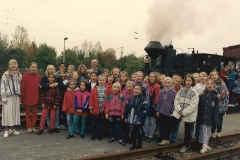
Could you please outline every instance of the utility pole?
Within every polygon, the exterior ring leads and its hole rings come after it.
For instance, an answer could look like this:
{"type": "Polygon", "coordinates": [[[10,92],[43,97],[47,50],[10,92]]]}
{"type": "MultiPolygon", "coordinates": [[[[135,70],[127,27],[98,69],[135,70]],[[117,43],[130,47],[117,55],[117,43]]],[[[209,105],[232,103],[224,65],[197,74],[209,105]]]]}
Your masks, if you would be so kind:
{"type": "Polygon", "coordinates": [[[121,71],[123,68],[122,59],[123,51],[123,47],[121,47],[121,71]]]}

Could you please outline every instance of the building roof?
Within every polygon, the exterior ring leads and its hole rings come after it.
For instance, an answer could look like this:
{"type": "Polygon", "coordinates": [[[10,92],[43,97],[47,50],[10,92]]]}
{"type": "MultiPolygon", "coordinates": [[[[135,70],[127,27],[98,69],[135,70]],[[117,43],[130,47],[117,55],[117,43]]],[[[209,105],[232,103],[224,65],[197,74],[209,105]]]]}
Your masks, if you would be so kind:
{"type": "Polygon", "coordinates": [[[231,46],[225,47],[223,49],[223,56],[228,57],[236,58],[240,59],[240,44],[238,45],[231,46]]]}

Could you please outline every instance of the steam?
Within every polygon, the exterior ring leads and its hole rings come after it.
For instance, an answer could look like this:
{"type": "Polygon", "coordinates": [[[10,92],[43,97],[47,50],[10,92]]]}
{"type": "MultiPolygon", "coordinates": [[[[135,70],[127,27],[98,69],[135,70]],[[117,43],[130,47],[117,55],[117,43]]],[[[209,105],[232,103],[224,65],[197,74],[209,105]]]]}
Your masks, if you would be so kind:
{"type": "Polygon", "coordinates": [[[190,32],[194,34],[203,34],[207,30],[209,26],[213,26],[217,20],[223,16],[226,12],[226,8],[228,1],[210,0],[212,1],[206,0],[170,0],[166,1],[162,0],[154,0],[154,1],[148,12],[149,14],[149,18],[146,23],[145,30],[149,41],[155,40],[160,41],[164,44],[169,44],[175,38],[180,38],[190,32]]]}

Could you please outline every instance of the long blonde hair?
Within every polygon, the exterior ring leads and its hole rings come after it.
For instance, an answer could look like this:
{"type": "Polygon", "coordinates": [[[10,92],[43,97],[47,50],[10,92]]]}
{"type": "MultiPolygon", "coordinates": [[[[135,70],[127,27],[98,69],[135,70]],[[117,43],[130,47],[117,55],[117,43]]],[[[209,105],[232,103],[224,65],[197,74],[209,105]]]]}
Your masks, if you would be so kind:
{"type": "Polygon", "coordinates": [[[20,77],[20,73],[21,74],[18,68],[18,62],[14,59],[10,59],[8,63],[8,70],[7,71],[8,75],[8,79],[10,79],[10,71],[11,73],[10,63],[15,63],[13,62],[17,63],[17,67],[16,72],[17,70],[18,77],[20,77]]]}

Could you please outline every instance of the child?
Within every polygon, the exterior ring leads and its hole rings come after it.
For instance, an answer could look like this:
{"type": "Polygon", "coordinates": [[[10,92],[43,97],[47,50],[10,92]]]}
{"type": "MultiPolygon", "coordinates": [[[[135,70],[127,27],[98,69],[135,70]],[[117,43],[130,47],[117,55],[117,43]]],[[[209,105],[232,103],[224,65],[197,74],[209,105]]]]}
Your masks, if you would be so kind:
{"type": "Polygon", "coordinates": [[[76,87],[80,86],[79,85],[78,77],[79,79],[78,74],[76,71],[73,71],[72,75],[72,79],[73,79],[76,85],[74,86],[76,87]]]}
{"type": "Polygon", "coordinates": [[[61,91],[61,102],[59,108],[58,107],[59,113],[59,120],[58,129],[63,129],[63,131],[66,127],[64,126],[67,126],[67,121],[65,112],[62,111],[62,105],[64,97],[66,91],[68,86],[67,73],[65,70],[59,70],[59,76],[62,81],[62,82],[64,86],[60,91],[61,91]]]}
{"type": "Polygon", "coordinates": [[[160,78],[161,74],[159,72],[155,72],[156,77],[156,81],[160,86],[160,78]]]}
{"type": "Polygon", "coordinates": [[[228,108],[229,100],[229,93],[225,83],[224,82],[219,76],[217,72],[218,71],[212,71],[210,74],[210,78],[214,80],[215,82],[215,89],[216,89],[218,93],[218,97],[220,97],[219,102],[219,124],[217,125],[213,124],[212,127],[211,133],[212,133],[211,137],[214,138],[218,137],[219,139],[221,136],[222,127],[223,121],[223,117],[226,112],[228,108]],[[217,128],[217,135],[215,132],[217,128]]]}
{"type": "Polygon", "coordinates": [[[104,70],[103,68],[103,73],[105,76],[107,78],[109,74],[109,69],[105,68],[104,70]]]}
{"type": "Polygon", "coordinates": [[[119,82],[121,86],[121,91],[126,90],[126,83],[128,80],[128,73],[126,71],[122,71],[120,74],[120,78],[119,82]]]}
{"type": "Polygon", "coordinates": [[[90,82],[88,84],[88,91],[91,92],[91,91],[94,87],[99,85],[97,79],[98,81],[98,77],[97,72],[92,72],[90,78],[90,82]]]}
{"type": "Polygon", "coordinates": [[[172,88],[173,81],[172,78],[168,77],[167,77],[163,80],[164,86],[164,88],[160,93],[156,109],[156,115],[159,119],[160,125],[159,127],[161,131],[161,137],[162,141],[157,145],[165,145],[170,144],[169,140],[171,131],[170,120],[171,117],[174,109],[174,100],[176,95],[176,91],[172,88]]]}
{"type": "Polygon", "coordinates": [[[63,62],[62,61],[59,65],[59,71],[58,70],[55,74],[56,77],[59,77],[59,72],[61,70],[65,70],[66,66],[65,68],[65,63],[63,62]]]}
{"type": "Polygon", "coordinates": [[[164,87],[163,84],[163,79],[167,77],[166,76],[165,74],[161,74],[159,78],[161,91],[164,87]]]}
{"type": "Polygon", "coordinates": [[[175,75],[174,79],[173,77],[173,83],[174,89],[177,93],[181,88],[182,80],[182,77],[177,75],[175,75]]]}
{"type": "Polygon", "coordinates": [[[148,84],[149,83],[148,79],[149,81],[149,78],[147,74],[146,77],[145,75],[143,80],[145,84],[148,84]]]}
{"type": "MultiPolygon", "coordinates": [[[[176,125],[172,127],[171,135],[170,140],[170,142],[171,144],[176,142],[176,140],[180,126],[180,120],[176,125]]],[[[176,93],[180,91],[182,87],[181,85],[182,83],[182,77],[177,75],[175,75],[173,81],[174,91],[175,89],[176,93]]]]}
{"type": "MultiPolygon", "coordinates": [[[[125,104],[124,109],[126,105],[127,104],[129,99],[134,95],[133,90],[133,82],[131,81],[127,81],[126,86],[126,90],[121,91],[121,95],[123,96],[125,102],[123,103],[125,104]]],[[[123,142],[125,143],[129,143],[131,142],[129,136],[129,131],[130,133],[129,126],[125,121],[125,119],[122,125],[123,133],[123,142]]]]}
{"type": "Polygon", "coordinates": [[[151,72],[149,75],[149,83],[147,84],[149,92],[150,98],[149,105],[149,112],[147,117],[146,120],[145,124],[143,128],[145,136],[146,137],[148,142],[151,142],[153,138],[154,130],[155,132],[156,117],[156,113],[155,108],[158,101],[159,95],[161,90],[159,84],[156,83],[156,76],[154,72],[151,72]]]}
{"type": "MultiPolygon", "coordinates": [[[[39,104],[42,106],[42,112],[39,129],[37,135],[41,135],[43,132],[45,125],[45,121],[50,111],[50,128],[49,133],[52,134],[55,126],[56,114],[56,110],[60,103],[61,96],[59,88],[56,85],[55,87],[51,87],[48,89],[42,92],[41,92],[39,104]]],[[[50,74],[47,76],[49,85],[56,83],[56,81],[55,74],[50,74]]]]}
{"type": "Polygon", "coordinates": [[[142,93],[142,86],[138,84],[137,83],[134,87],[134,96],[133,96],[129,99],[127,104],[125,108],[124,114],[125,122],[129,124],[130,126],[130,130],[132,142],[132,146],[129,149],[129,150],[140,149],[142,148],[142,142],[141,133],[141,129],[145,122],[146,117],[148,113],[149,106],[147,101],[141,93],[142,93]]]}
{"type": "Polygon", "coordinates": [[[202,95],[199,96],[198,111],[196,125],[199,126],[199,130],[196,130],[196,136],[199,142],[203,144],[202,148],[200,152],[200,153],[204,153],[211,149],[209,147],[208,145],[209,139],[211,135],[211,130],[212,124],[218,124],[219,108],[218,109],[219,100],[217,91],[214,89],[215,83],[213,79],[207,79],[206,83],[207,83],[206,87],[207,86],[202,95]]]}
{"type": "Polygon", "coordinates": [[[109,87],[107,88],[112,88],[112,86],[115,82],[115,78],[113,74],[109,74],[107,77],[107,83],[106,81],[105,86],[109,87]]]}
{"type": "Polygon", "coordinates": [[[179,151],[183,153],[186,152],[189,142],[192,138],[192,134],[194,127],[194,122],[196,121],[198,105],[199,98],[197,93],[195,89],[194,90],[195,82],[194,78],[191,74],[187,74],[184,79],[183,83],[185,87],[180,90],[177,94],[174,103],[175,108],[173,114],[173,115],[171,118],[172,122],[172,126],[176,126],[177,123],[182,119],[185,123],[184,129],[185,127],[184,136],[184,142],[183,147],[179,151]]]}
{"type": "Polygon", "coordinates": [[[83,64],[79,65],[79,66],[77,71],[79,79],[78,80],[79,82],[83,81],[87,81],[87,78],[86,73],[87,67],[83,64]]]}
{"type": "MultiPolygon", "coordinates": [[[[46,70],[45,72],[45,76],[43,76],[42,80],[41,78],[40,86],[39,86],[41,91],[45,91],[49,89],[50,88],[54,87],[58,87],[60,91],[61,93],[63,89],[64,90],[65,87],[61,78],[59,77],[57,77],[54,83],[49,84],[48,77],[48,75],[52,74],[55,75],[55,67],[52,65],[48,65],[46,70]]],[[[57,107],[56,114],[55,127],[55,131],[56,133],[60,133],[59,128],[58,130],[59,120],[59,107],[57,107]]],[[[50,124],[49,121],[50,121],[49,119],[49,115],[47,118],[47,122],[48,126],[50,124]]],[[[62,99],[61,100],[62,102],[62,99]]]]}
{"type": "Polygon", "coordinates": [[[80,84],[80,90],[75,94],[74,99],[74,106],[75,114],[73,123],[72,128],[69,134],[66,139],[69,139],[74,137],[74,133],[80,118],[81,118],[81,127],[80,138],[84,138],[84,134],[87,117],[88,113],[89,105],[88,106],[89,102],[90,94],[87,89],[87,83],[86,81],[82,81],[80,84]]]}
{"type": "Polygon", "coordinates": [[[120,97],[121,85],[118,83],[114,83],[112,87],[112,89],[113,93],[108,96],[106,102],[106,106],[105,110],[106,118],[107,119],[109,120],[109,124],[110,136],[109,143],[111,143],[115,141],[115,135],[117,136],[120,144],[124,146],[125,146],[125,142],[124,144],[123,140],[121,125],[121,121],[119,120],[123,119],[124,107],[125,107],[124,103],[124,99],[121,95],[120,97]]]}
{"type": "Polygon", "coordinates": [[[114,68],[113,68],[111,73],[113,74],[115,78],[115,82],[119,82],[120,78],[120,69],[116,67],[114,68]]]}
{"type": "Polygon", "coordinates": [[[200,72],[199,76],[200,75],[199,81],[200,79],[200,83],[197,83],[195,88],[199,96],[200,95],[201,95],[205,89],[206,87],[206,83],[207,73],[205,72],[200,72]]]}
{"type": "Polygon", "coordinates": [[[194,76],[195,82],[196,84],[200,82],[200,74],[198,73],[193,73],[193,78],[194,76]]]}
{"type": "MultiPolygon", "coordinates": [[[[92,115],[92,126],[93,134],[91,138],[91,140],[96,140],[94,139],[98,138],[98,140],[102,140],[102,136],[104,127],[104,115],[103,110],[104,112],[104,108],[103,104],[108,94],[107,93],[108,91],[106,85],[105,87],[105,83],[106,79],[104,75],[100,75],[98,80],[99,86],[95,86],[92,90],[90,94],[89,108],[92,115]]],[[[93,77],[93,74],[96,75],[94,71],[92,75],[93,77]]]]}
{"type": "Polygon", "coordinates": [[[36,124],[38,108],[39,98],[39,86],[41,78],[39,74],[36,72],[38,67],[36,63],[35,62],[31,62],[29,68],[29,72],[26,72],[23,76],[21,84],[21,97],[22,103],[25,107],[25,114],[26,122],[26,126],[28,129],[27,131],[28,133],[37,132],[35,124],[36,124]]]}
{"type": "Polygon", "coordinates": [[[131,75],[131,81],[134,82],[135,82],[136,75],[137,74],[133,73],[131,75]]]}
{"type": "Polygon", "coordinates": [[[240,72],[238,72],[237,75],[238,79],[233,82],[233,87],[230,99],[231,103],[233,106],[234,107],[236,103],[236,99],[237,97],[240,93],[240,72]]]}
{"type": "Polygon", "coordinates": [[[90,83],[91,75],[91,73],[94,71],[91,69],[87,69],[86,72],[87,83],[90,83]]]}
{"type": "Polygon", "coordinates": [[[75,81],[74,80],[70,80],[69,85],[66,92],[65,93],[63,102],[62,107],[62,111],[66,113],[68,128],[69,135],[70,135],[72,127],[74,112],[73,103],[74,97],[77,92],[79,89],[76,85],[75,81]]]}
{"type": "Polygon", "coordinates": [[[137,72],[136,73],[136,79],[133,85],[135,86],[137,84],[141,85],[143,87],[142,91],[144,92],[142,94],[144,95],[148,102],[149,102],[149,93],[147,85],[143,82],[143,72],[139,71],[137,72]]]}
{"type": "Polygon", "coordinates": [[[2,126],[6,126],[6,130],[4,134],[5,138],[9,136],[9,134],[19,135],[20,133],[16,131],[14,126],[16,125],[20,125],[20,103],[19,105],[20,99],[20,84],[22,79],[22,75],[19,71],[18,68],[18,64],[16,60],[15,59],[11,59],[8,63],[8,70],[3,73],[1,81],[1,88],[2,108],[2,126]]]}
{"type": "Polygon", "coordinates": [[[75,71],[75,67],[73,65],[69,65],[67,70],[68,74],[68,80],[72,79],[73,73],[75,71]]]}

